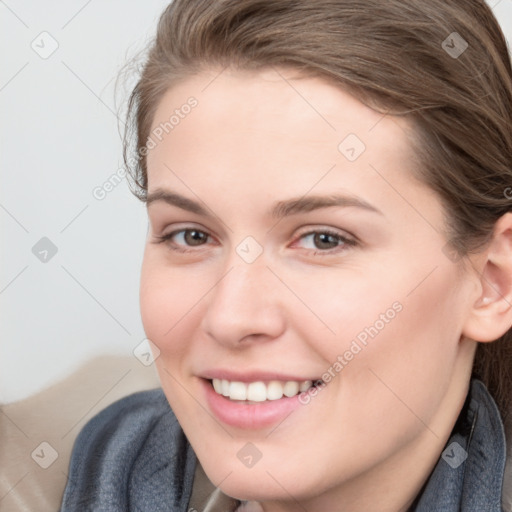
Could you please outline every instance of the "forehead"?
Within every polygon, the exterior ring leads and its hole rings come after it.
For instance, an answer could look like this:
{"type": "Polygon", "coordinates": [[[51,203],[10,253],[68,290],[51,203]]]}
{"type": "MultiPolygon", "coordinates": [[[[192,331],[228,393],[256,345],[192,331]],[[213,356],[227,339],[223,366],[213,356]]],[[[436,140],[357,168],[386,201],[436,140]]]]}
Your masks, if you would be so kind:
{"type": "MultiPolygon", "coordinates": [[[[272,68],[255,71],[221,70],[206,70],[181,82],[169,89],[158,104],[151,128],[153,132],[170,119],[173,113],[183,108],[192,96],[197,100],[197,105],[189,114],[204,121],[210,128],[246,127],[245,133],[259,132],[264,125],[266,134],[275,133],[297,139],[318,140],[335,143],[346,133],[355,133],[362,139],[369,139],[371,131],[383,121],[383,114],[364,105],[339,86],[320,77],[300,76],[296,70],[272,68]]],[[[384,127],[402,137],[401,129],[408,124],[404,119],[386,118],[384,127]]],[[[188,123],[179,123],[171,127],[174,132],[190,135],[187,131],[188,123]]],[[[213,131],[210,135],[221,135],[213,131]]],[[[180,122],[185,119],[180,114],[180,122]]]]}
{"type": "Polygon", "coordinates": [[[276,68],[256,71],[206,70],[170,88],[157,106],[150,133],[154,146],[148,153],[148,176],[149,190],[168,184],[176,184],[176,174],[186,175],[190,183],[215,180],[234,185],[242,179],[252,191],[279,186],[297,186],[295,193],[305,193],[304,187],[312,186],[334,166],[337,171],[322,181],[350,185],[354,180],[374,184],[378,172],[397,174],[395,181],[411,181],[413,158],[409,138],[412,129],[406,119],[387,116],[366,106],[341,88],[319,77],[300,77],[295,70],[276,68]]]}

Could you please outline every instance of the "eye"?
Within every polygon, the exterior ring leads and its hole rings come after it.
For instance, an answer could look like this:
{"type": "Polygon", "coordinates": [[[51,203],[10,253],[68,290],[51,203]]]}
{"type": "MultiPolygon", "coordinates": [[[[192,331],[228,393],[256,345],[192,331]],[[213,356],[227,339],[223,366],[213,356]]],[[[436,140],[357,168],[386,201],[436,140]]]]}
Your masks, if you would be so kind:
{"type": "MultiPolygon", "coordinates": [[[[357,241],[338,232],[326,229],[317,230],[309,231],[300,235],[298,240],[306,241],[306,249],[313,250],[313,254],[328,254],[337,253],[347,249],[347,247],[357,245],[357,241]]],[[[194,252],[195,248],[207,244],[211,237],[207,232],[194,228],[188,228],[184,229],[176,230],[164,235],[156,237],[157,241],[154,243],[160,243],[169,242],[169,248],[174,251],[183,253],[190,252],[194,252]]]]}
{"type": "Polygon", "coordinates": [[[339,252],[344,250],[349,246],[353,246],[358,245],[356,241],[342,234],[331,230],[323,229],[321,230],[311,231],[301,234],[298,240],[306,241],[306,245],[311,247],[305,247],[314,251],[314,254],[325,253],[330,254],[334,252],[339,252]]]}
{"type": "Polygon", "coordinates": [[[158,243],[170,242],[170,249],[179,252],[189,252],[194,250],[186,247],[197,247],[205,244],[208,240],[210,236],[206,232],[193,228],[183,229],[174,231],[165,235],[159,236],[156,237],[158,243]]]}

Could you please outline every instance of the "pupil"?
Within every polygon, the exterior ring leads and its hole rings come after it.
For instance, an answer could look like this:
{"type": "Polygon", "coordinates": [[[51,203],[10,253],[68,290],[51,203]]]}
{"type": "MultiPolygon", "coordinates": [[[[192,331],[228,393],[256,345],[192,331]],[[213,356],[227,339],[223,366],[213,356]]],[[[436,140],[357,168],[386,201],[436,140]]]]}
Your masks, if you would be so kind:
{"type": "Polygon", "coordinates": [[[320,248],[327,248],[322,246],[322,244],[327,244],[327,245],[331,244],[328,248],[332,248],[332,247],[337,245],[337,242],[335,237],[334,236],[327,233],[321,233],[316,235],[315,236],[315,245],[320,246],[320,248]]]}
{"type": "Polygon", "coordinates": [[[204,238],[204,233],[201,232],[196,230],[189,230],[191,231],[187,231],[186,236],[185,235],[186,240],[189,245],[200,245],[204,238]]]}

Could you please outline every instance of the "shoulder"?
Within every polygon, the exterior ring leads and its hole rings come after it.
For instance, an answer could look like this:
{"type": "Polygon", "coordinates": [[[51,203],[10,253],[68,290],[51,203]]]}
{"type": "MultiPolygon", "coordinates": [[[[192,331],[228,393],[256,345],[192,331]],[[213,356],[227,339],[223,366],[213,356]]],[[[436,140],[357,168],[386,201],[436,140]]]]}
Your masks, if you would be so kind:
{"type": "Polygon", "coordinates": [[[92,418],[83,428],[76,439],[71,458],[70,469],[70,474],[76,474],[87,469],[87,464],[103,462],[109,460],[129,459],[137,456],[136,452],[150,435],[159,422],[165,419],[165,422],[173,431],[179,429],[179,425],[162,391],[156,388],[150,391],[138,392],[118,400],[92,418]]]}
{"type": "Polygon", "coordinates": [[[154,388],[154,390],[138,392],[120,399],[110,405],[95,416],[84,426],[76,440],[74,451],[78,451],[95,440],[114,437],[121,435],[125,439],[145,433],[150,431],[155,422],[167,414],[175,418],[162,390],[154,388]]]}
{"type": "Polygon", "coordinates": [[[189,501],[187,494],[190,490],[195,464],[195,456],[162,390],[158,389],[132,394],[113,403],[90,420],[82,429],[75,442],[69,468],[69,478],[64,494],[62,511],[89,510],[137,510],[136,502],[151,502],[154,510],[167,510],[167,506],[160,507],[159,502],[175,503],[169,510],[181,510],[181,502],[189,501]],[[174,488],[168,482],[176,483],[174,488]]]}

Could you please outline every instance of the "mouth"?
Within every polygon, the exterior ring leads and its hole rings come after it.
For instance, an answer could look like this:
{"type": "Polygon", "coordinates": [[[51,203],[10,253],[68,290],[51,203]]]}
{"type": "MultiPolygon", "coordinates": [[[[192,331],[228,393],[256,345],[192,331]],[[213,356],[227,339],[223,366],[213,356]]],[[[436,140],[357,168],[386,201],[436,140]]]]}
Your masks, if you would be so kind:
{"type": "MultiPolygon", "coordinates": [[[[246,430],[256,430],[274,428],[278,425],[285,425],[284,420],[296,412],[286,424],[296,421],[292,418],[303,418],[306,410],[303,406],[310,401],[301,399],[304,395],[318,392],[317,387],[325,387],[324,381],[320,379],[305,378],[301,379],[300,376],[282,375],[267,371],[256,371],[234,372],[230,370],[218,369],[206,372],[200,379],[204,394],[204,398],[207,408],[215,419],[227,425],[246,430]]],[[[314,408],[319,406],[325,401],[324,397],[320,402],[315,400],[314,408]]],[[[322,396],[328,398],[325,392],[322,396]]]]}
{"type": "Polygon", "coordinates": [[[270,401],[275,401],[284,398],[291,398],[301,393],[309,391],[312,387],[317,387],[324,382],[319,379],[314,381],[310,380],[296,381],[291,380],[287,381],[272,380],[267,382],[263,381],[244,382],[238,381],[231,381],[226,379],[212,378],[210,382],[216,394],[224,397],[232,401],[247,404],[255,404],[270,401]]]}

